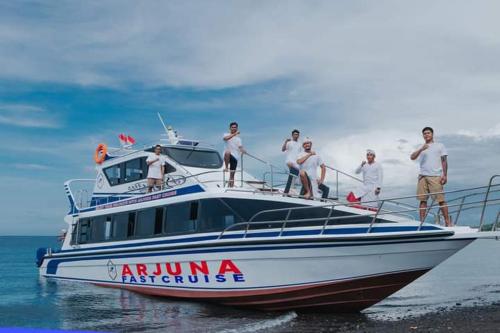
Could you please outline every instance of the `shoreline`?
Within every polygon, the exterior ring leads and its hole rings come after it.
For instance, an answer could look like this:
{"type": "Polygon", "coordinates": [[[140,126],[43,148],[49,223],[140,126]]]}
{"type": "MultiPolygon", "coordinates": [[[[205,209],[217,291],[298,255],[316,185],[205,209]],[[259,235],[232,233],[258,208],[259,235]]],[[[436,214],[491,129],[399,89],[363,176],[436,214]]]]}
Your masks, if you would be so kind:
{"type": "Polygon", "coordinates": [[[436,312],[412,316],[404,316],[400,319],[394,320],[372,319],[362,313],[356,314],[326,314],[322,315],[318,314],[299,314],[291,324],[273,328],[272,332],[336,332],[347,333],[362,332],[385,333],[410,332],[456,332],[460,333],[479,332],[483,333],[496,332],[500,332],[500,301],[489,305],[480,305],[469,307],[459,305],[449,308],[438,309],[436,312]]]}

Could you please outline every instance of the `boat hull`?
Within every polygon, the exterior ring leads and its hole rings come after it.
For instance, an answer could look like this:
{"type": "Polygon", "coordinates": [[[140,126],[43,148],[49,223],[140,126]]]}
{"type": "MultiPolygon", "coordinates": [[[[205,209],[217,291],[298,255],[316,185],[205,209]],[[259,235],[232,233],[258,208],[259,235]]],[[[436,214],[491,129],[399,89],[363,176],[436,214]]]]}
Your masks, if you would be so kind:
{"type": "Polygon", "coordinates": [[[380,301],[413,281],[473,241],[475,239],[425,238],[417,239],[347,241],[329,240],[282,243],[237,244],[164,250],[115,252],[107,254],[95,254],[56,256],[45,259],[41,269],[42,276],[93,283],[102,286],[121,288],[149,295],[213,302],[234,307],[242,307],[270,311],[296,310],[302,311],[352,312],[359,311],[380,301]]]}

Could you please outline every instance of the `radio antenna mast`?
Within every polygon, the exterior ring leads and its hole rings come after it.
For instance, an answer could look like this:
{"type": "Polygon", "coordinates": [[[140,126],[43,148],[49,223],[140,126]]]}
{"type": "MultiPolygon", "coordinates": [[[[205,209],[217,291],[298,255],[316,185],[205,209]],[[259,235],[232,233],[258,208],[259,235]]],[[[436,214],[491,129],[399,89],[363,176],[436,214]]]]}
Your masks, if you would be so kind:
{"type": "Polygon", "coordinates": [[[160,113],[158,112],[157,114],[160,121],[167,135],[168,135],[168,130],[166,126],[160,113]]]}
{"type": "Polygon", "coordinates": [[[171,125],[167,127],[164,122],[162,117],[159,112],[157,114],[160,121],[166,133],[167,137],[171,144],[177,144],[179,140],[177,134],[173,129],[171,125]]]}

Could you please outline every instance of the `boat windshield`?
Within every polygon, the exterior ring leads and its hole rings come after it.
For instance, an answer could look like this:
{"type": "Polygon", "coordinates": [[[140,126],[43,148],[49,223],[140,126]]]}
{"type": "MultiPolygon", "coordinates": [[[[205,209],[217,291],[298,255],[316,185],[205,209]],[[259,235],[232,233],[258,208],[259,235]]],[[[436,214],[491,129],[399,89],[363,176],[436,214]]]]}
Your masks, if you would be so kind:
{"type": "Polygon", "coordinates": [[[194,148],[163,147],[163,153],[170,157],[178,163],[185,166],[203,168],[216,169],[222,167],[222,159],[217,151],[211,150],[203,150],[198,148],[192,147],[194,148]]]}

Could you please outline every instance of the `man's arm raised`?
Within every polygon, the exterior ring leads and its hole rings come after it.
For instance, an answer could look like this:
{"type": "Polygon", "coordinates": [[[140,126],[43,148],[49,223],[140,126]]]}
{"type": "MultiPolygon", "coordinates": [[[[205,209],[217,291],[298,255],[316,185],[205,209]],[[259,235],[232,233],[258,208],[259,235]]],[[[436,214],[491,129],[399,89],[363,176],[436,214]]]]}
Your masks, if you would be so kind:
{"type": "Polygon", "coordinates": [[[223,137],[223,140],[226,141],[230,140],[230,139],[239,134],[241,133],[238,131],[232,134],[227,135],[223,137]]]}
{"type": "Polygon", "coordinates": [[[416,160],[422,152],[428,148],[429,146],[428,144],[424,144],[423,146],[416,151],[412,153],[410,157],[411,159],[412,160],[416,160]]]}
{"type": "Polygon", "coordinates": [[[315,155],[315,152],[313,151],[309,152],[311,153],[306,153],[306,155],[298,159],[297,160],[297,164],[299,164],[299,165],[304,163],[309,157],[315,155]]]}
{"type": "Polygon", "coordinates": [[[285,152],[287,149],[287,143],[292,140],[288,138],[288,139],[285,140],[282,146],[282,152],[285,152]]]}

